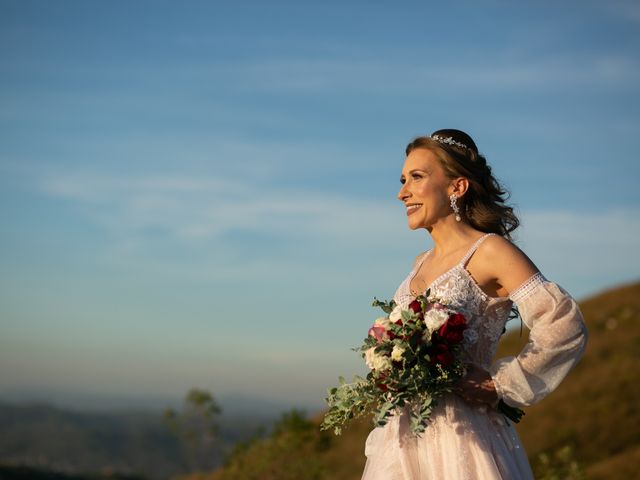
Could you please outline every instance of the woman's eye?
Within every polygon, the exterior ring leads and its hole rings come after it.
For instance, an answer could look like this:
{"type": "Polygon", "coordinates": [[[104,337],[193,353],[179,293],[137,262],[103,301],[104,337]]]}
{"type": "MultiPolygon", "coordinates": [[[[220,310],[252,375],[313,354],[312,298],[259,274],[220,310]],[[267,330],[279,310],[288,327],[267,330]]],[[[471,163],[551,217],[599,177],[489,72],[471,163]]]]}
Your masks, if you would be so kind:
{"type": "Polygon", "coordinates": [[[423,178],[422,177],[422,175],[418,174],[414,174],[411,176],[415,179],[423,178]]]}

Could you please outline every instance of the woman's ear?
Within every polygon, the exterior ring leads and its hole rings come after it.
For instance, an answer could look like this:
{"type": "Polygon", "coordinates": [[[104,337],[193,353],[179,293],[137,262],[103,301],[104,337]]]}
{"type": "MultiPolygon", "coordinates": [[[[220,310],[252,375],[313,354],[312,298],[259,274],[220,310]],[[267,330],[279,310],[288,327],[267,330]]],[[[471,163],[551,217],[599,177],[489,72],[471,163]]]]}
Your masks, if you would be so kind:
{"type": "Polygon", "coordinates": [[[454,194],[459,198],[465,194],[469,187],[469,182],[467,178],[463,177],[459,177],[451,181],[449,195],[454,194]]]}

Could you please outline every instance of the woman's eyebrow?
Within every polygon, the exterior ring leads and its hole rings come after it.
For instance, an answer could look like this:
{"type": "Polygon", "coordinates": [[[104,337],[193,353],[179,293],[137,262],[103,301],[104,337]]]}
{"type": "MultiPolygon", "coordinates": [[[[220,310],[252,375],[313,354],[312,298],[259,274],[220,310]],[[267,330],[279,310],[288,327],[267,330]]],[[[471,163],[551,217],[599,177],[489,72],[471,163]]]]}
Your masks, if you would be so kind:
{"type": "MultiPolygon", "coordinates": [[[[419,169],[412,169],[412,170],[408,172],[408,174],[412,174],[416,172],[421,172],[425,173],[426,171],[427,170],[419,169]]],[[[403,175],[402,173],[401,178],[404,178],[404,174],[403,175]]]]}

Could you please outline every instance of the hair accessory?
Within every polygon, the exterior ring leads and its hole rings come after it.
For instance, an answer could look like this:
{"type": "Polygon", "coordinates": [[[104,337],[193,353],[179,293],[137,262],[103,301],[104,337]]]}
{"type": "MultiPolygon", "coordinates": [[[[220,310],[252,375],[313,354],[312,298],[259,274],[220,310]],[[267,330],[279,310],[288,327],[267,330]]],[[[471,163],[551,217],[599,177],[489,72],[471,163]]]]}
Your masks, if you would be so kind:
{"type": "Polygon", "coordinates": [[[444,144],[454,145],[463,148],[468,149],[469,147],[463,143],[457,141],[452,138],[454,137],[443,137],[439,135],[432,135],[430,138],[444,144]]]}
{"type": "Polygon", "coordinates": [[[456,203],[457,197],[454,193],[450,195],[451,206],[455,214],[455,217],[456,221],[460,222],[461,220],[460,214],[460,210],[456,203]]]}

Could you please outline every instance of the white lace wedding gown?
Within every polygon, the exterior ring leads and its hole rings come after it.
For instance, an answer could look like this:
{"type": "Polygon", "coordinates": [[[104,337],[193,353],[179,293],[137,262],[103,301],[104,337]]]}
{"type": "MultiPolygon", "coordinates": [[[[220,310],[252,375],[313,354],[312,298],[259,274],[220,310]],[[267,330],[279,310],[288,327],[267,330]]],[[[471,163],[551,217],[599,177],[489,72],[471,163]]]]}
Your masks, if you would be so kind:
{"type": "MultiPolygon", "coordinates": [[[[457,265],[431,283],[431,291],[466,314],[469,326],[464,333],[465,359],[491,372],[499,396],[508,404],[519,408],[534,404],[553,391],[582,356],[587,341],[587,333],[583,318],[576,301],[561,287],[537,272],[508,297],[489,297],[481,289],[466,269],[466,263],[489,233],[480,238],[457,265]],[[529,342],[518,356],[502,358],[491,363],[511,309],[512,302],[517,305],[522,319],[530,330],[529,342]]],[[[471,406],[455,394],[448,394],[441,398],[432,413],[430,423],[421,437],[415,438],[409,433],[407,417],[398,413],[383,427],[374,428],[367,439],[365,449],[367,460],[362,480],[502,480],[534,479],[528,460],[512,422],[490,408],[471,406]]],[[[429,252],[425,252],[396,292],[393,299],[405,308],[414,298],[408,286],[429,252]]]]}

